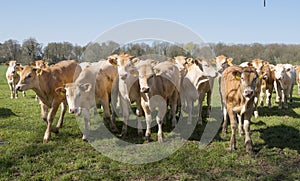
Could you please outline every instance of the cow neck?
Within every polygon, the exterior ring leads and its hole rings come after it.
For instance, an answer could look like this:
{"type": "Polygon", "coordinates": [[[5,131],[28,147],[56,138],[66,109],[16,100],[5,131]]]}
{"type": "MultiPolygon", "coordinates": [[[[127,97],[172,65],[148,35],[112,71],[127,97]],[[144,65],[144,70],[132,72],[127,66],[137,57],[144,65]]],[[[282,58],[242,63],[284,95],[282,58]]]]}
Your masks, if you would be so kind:
{"type": "MultiPolygon", "coordinates": [[[[52,89],[48,83],[41,79],[41,76],[38,76],[38,83],[39,81],[38,87],[33,89],[36,93],[43,103],[50,107],[51,107],[51,102],[52,102],[49,96],[51,94],[50,91],[52,89]],[[41,87],[41,83],[43,87],[46,87],[46,89],[44,89],[41,87]]],[[[46,74],[46,72],[42,73],[45,74],[46,74]]]]}

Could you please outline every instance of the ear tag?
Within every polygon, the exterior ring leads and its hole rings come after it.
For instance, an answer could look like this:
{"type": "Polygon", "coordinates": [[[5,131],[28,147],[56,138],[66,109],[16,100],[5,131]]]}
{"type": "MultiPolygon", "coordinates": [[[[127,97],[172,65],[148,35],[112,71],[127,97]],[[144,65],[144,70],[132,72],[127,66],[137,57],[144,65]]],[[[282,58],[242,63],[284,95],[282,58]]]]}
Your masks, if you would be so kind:
{"type": "Polygon", "coordinates": [[[259,79],[262,79],[263,77],[263,75],[259,75],[259,79]]]}
{"type": "Polygon", "coordinates": [[[238,75],[236,75],[235,78],[236,80],[240,80],[241,77],[238,75]]]}
{"type": "Polygon", "coordinates": [[[20,75],[22,71],[17,71],[17,74],[20,75]]]}
{"type": "Polygon", "coordinates": [[[42,73],[42,71],[39,71],[35,73],[37,74],[35,75],[40,76],[42,73]]]}
{"type": "Polygon", "coordinates": [[[135,73],[132,75],[135,77],[139,76],[135,73]]]}
{"type": "Polygon", "coordinates": [[[60,93],[61,96],[65,96],[65,93],[61,92],[60,93]]]}

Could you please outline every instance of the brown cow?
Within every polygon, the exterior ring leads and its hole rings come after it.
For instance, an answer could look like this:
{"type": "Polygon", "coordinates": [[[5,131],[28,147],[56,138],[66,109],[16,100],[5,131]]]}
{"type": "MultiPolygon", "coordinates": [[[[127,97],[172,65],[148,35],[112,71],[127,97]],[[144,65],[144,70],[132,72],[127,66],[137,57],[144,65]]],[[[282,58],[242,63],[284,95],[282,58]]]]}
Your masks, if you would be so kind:
{"type": "Polygon", "coordinates": [[[271,108],[272,107],[271,100],[274,86],[275,76],[274,70],[270,67],[269,62],[265,61],[264,61],[263,65],[261,68],[261,74],[262,78],[260,94],[260,106],[264,107],[264,98],[265,92],[267,97],[266,99],[266,103],[267,103],[269,108],[271,108]]]}
{"type": "MultiPolygon", "coordinates": [[[[17,73],[16,67],[21,65],[14,60],[11,61],[5,63],[5,65],[9,67],[8,68],[6,72],[6,77],[11,93],[11,99],[16,98],[18,98],[18,93],[16,89],[16,85],[18,82],[20,78],[20,77],[17,73]]],[[[23,93],[23,97],[27,96],[26,95],[24,90],[23,93]]]]}
{"type": "Polygon", "coordinates": [[[140,89],[142,98],[142,107],[145,113],[147,129],[145,134],[147,142],[150,140],[151,130],[151,123],[152,119],[151,114],[158,106],[158,111],[156,119],[158,126],[158,142],[163,142],[163,137],[162,124],[167,108],[167,101],[170,101],[172,118],[172,124],[175,125],[176,123],[176,114],[178,94],[179,89],[180,85],[180,75],[179,70],[175,64],[169,61],[161,62],[154,66],[152,63],[156,64],[158,62],[151,60],[144,60],[146,61],[141,61],[135,66],[136,70],[134,69],[130,72],[134,71],[138,74],[139,78],[140,89]]]}
{"type": "Polygon", "coordinates": [[[43,120],[47,122],[47,128],[45,132],[44,138],[44,142],[47,142],[50,138],[52,132],[58,133],[58,129],[62,127],[64,115],[66,111],[67,104],[65,99],[65,95],[57,94],[56,88],[60,87],[67,83],[71,83],[77,75],[79,73],[76,71],[81,71],[80,67],[75,60],[70,60],[68,61],[62,61],[54,65],[44,69],[35,68],[30,66],[17,67],[20,71],[20,80],[17,86],[17,90],[21,90],[22,91],[26,90],[31,89],[37,94],[42,102],[41,107],[41,111],[43,120]],[[52,123],[59,106],[62,102],[63,104],[61,114],[56,127],[52,127],[52,123]],[[52,108],[51,109],[48,114],[48,108],[52,108]]]}
{"type": "MultiPolygon", "coordinates": [[[[225,103],[225,108],[228,114],[231,126],[231,130],[232,130],[229,149],[233,151],[236,147],[236,142],[235,133],[237,125],[236,115],[243,116],[244,120],[245,139],[246,149],[248,152],[252,152],[252,141],[250,135],[250,121],[253,111],[253,105],[255,94],[256,82],[258,78],[258,75],[254,67],[249,67],[231,66],[226,68],[222,74],[221,83],[221,89],[223,102],[225,103]]],[[[226,116],[223,118],[226,119],[226,116]]]]}
{"type": "Polygon", "coordinates": [[[69,83],[64,86],[66,87],[60,87],[56,89],[57,92],[61,92],[66,94],[69,107],[69,112],[78,115],[82,113],[84,118],[85,124],[84,133],[82,139],[87,141],[88,137],[88,124],[90,120],[90,114],[89,110],[93,108],[95,113],[97,113],[97,109],[96,104],[100,103],[103,108],[104,116],[104,123],[110,123],[110,126],[113,132],[117,132],[118,131],[116,127],[114,117],[111,120],[110,106],[111,94],[113,82],[117,75],[117,69],[105,60],[100,61],[92,64],[84,68],[74,83],[69,83]]]}
{"type": "Polygon", "coordinates": [[[131,68],[133,68],[134,64],[139,60],[136,58],[127,54],[122,53],[119,55],[113,55],[108,57],[108,60],[111,64],[116,66],[118,71],[118,75],[116,79],[116,84],[114,92],[117,96],[120,102],[120,106],[122,110],[122,115],[124,119],[123,123],[124,122],[122,130],[121,136],[126,136],[127,132],[127,127],[130,114],[131,104],[131,103],[136,102],[136,107],[137,107],[136,111],[137,119],[138,134],[141,135],[143,134],[141,119],[142,114],[143,116],[143,111],[141,105],[141,101],[140,88],[137,76],[132,74],[129,72],[131,68]]]}

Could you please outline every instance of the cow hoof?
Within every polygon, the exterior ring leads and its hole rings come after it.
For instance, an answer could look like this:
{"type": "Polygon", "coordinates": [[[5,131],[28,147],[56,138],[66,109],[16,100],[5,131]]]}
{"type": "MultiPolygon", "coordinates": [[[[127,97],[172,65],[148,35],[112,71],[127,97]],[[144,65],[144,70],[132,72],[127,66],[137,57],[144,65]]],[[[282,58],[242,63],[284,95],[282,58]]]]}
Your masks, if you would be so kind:
{"type": "Polygon", "coordinates": [[[44,144],[48,142],[48,140],[47,139],[43,139],[43,142],[44,144]]]}
{"type": "Polygon", "coordinates": [[[246,142],[246,151],[250,153],[254,152],[253,151],[252,145],[252,141],[250,140],[246,142]]]}
{"type": "Polygon", "coordinates": [[[146,136],[145,139],[148,144],[150,141],[150,136],[146,136]]]}
{"type": "Polygon", "coordinates": [[[82,140],[86,142],[88,142],[87,136],[83,135],[82,140]]]}
{"type": "Polygon", "coordinates": [[[222,134],[225,135],[228,133],[227,129],[225,128],[222,129],[222,134]]]}
{"type": "Polygon", "coordinates": [[[57,127],[52,127],[51,130],[51,132],[56,133],[56,134],[59,133],[59,128],[57,127]]]}
{"type": "Polygon", "coordinates": [[[158,141],[159,143],[163,143],[163,139],[162,136],[158,136],[158,141]]]}
{"type": "Polygon", "coordinates": [[[237,149],[233,146],[230,146],[228,149],[228,151],[233,151],[237,149]]]}
{"type": "Polygon", "coordinates": [[[142,134],[144,134],[142,130],[140,131],[138,131],[138,136],[140,136],[140,137],[144,135],[142,134]]]}

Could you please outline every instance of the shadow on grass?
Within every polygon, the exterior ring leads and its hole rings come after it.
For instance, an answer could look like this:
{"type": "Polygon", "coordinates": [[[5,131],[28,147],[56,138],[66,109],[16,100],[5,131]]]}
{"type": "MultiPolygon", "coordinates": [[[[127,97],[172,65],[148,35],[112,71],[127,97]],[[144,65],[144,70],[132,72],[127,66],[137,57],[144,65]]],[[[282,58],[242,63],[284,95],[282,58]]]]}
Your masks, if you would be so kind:
{"type": "Polygon", "coordinates": [[[11,109],[4,108],[0,108],[0,118],[4,118],[12,116],[17,116],[14,112],[13,113],[11,109]]]}
{"type": "Polygon", "coordinates": [[[300,114],[298,114],[292,109],[297,108],[299,108],[300,106],[300,100],[299,98],[294,98],[294,102],[293,102],[290,104],[288,109],[278,109],[278,104],[273,104],[273,107],[271,109],[265,106],[266,107],[258,107],[259,115],[262,116],[267,116],[265,117],[274,116],[287,116],[295,118],[300,118],[300,114]],[[299,101],[295,101],[298,100],[299,100],[299,101]]]}
{"type": "Polygon", "coordinates": [[[282,148],[280,149],[288,148],[294,150],[296,150],[299,154],[300,152],[300,142],[300,131],[290,126],[282,125],[276,125],[278,126],[273,126],[262,129],[259,130],[260,134],[260,137],[265,141],[264,145],[259,145],[261,150],[262,146],[266,145],[269,148],[282,148]]]}

